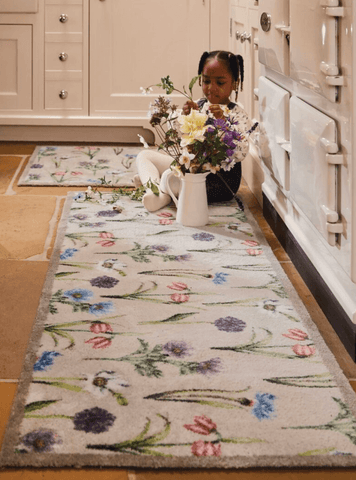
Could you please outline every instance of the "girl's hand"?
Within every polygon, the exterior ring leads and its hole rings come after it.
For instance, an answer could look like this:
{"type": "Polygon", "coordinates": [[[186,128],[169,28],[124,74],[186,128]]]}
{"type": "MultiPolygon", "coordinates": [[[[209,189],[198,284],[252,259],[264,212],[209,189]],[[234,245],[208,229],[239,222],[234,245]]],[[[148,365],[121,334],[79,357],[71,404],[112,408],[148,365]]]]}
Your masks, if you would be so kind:
{"type": "Polygon", "coordinates": [[[187,101],[183,106],[183,114],[185,115],[189,115],[189,114],[192,109],[197,110],[199,110],[199,106],[193,101],[187,101]]]}
{"type": "Polygon", "coordinates": [[[224,117],[223,111],[219,105],[217,104],[212,104],[211,106],[210,104],[209,110],[214,116],[217,119],[223,119],[224,117]]]}

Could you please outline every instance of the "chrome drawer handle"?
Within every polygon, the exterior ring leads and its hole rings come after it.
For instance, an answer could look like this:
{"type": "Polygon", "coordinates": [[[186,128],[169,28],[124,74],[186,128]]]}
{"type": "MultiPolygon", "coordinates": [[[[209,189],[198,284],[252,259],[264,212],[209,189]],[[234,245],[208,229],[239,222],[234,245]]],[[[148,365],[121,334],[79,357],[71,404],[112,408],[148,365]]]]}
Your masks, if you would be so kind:
{"type": "Polygon", "coordinates": [[[66,99],[68,96],[68,91],[64,90],[61,90],[60,94],[59,92],[59,97],[62,99],[66,99]]]}
{"type": "Polygon", "coordinates": [[[66,14],[61,14],[59,18],[59,21],[62,23],[66,23],[68,20],[68,15],[66,14]]]}
{"type": "Polygon", "coordinates": [[[63,62],[67,60],[68,58],[68,54],[64,52],[61,52],[59,55],[59,60],[63,62]]]}
{"type": "Polygon", "coordinates": [[[243,33],[240,38],[241,43],[244,43],[247,39],[247,41],[251,42],[251,38],[252,36],[251,34],[247,34],[247,32],[243,32],[243,33]]]}

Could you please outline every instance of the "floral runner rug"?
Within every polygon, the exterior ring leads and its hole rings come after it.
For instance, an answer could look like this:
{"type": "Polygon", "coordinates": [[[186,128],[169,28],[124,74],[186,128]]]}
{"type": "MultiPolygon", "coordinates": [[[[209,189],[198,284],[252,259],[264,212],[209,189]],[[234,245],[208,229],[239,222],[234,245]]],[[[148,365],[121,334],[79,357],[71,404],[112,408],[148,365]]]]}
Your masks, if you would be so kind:
{"type": "Polygon", "coordinates": [[[137,173],[135,161],[137,154],[142,150],[141,146],[133,147],[84,146],[37,146],[17,184],[23,186],[27,185],[54,186],[70,186],[105,185],[121,187],[128,186],[134,186],[133,177],[137,173]]]}
{"type": "Polygon", "coordinates": [[[276,260],[250,213],[241,211],[232,203],[209,206],[209,224],[202,228],[183,227],[175,222],[175,209],[171,206],[149,214],[140,203],[125,195],[90,191],[73,194],[68,198],[51,267],[44,291],[2,451],[1,466],[110,466],[168,468],[221,468],[325,466],[356,466],[355,395],[276,260]]]}

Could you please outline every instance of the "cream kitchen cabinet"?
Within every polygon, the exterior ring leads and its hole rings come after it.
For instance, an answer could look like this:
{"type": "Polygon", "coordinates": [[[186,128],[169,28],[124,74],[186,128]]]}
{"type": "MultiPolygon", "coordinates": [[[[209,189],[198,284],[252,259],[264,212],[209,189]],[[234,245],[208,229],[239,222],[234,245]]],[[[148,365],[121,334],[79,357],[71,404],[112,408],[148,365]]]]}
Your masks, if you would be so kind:
{"type": "MultiPolygon", "coordinates": [[[[230,48],[233,53],[243,55],[245,66],[245,77],[243,91],[239,93],[239,103],[246,111],[252,122],[259,121],[258,86],[258,82],[260,75],[260,64],[258,56],[259,28],[258,0],[230,0],[230,48]]],[[[260,156],[254,142],[256,137],[254,135],[250,137],[250,153],[246,159],[242,162],[242,170],[244,178],[252,191],[262,204],[261,187],[264,177],[260,156]]]]}
{"type": "Polygon", "coordinates": [[[102,116],[116,115],[125,117],[146,116],[148,107],[148,98],[140,95],[140,86],[146,87],[160,82],[160,78],[169,75],[177,87],[181,89],[183,85],[188,86],[191,78],[197,74],[197,66],[201,54],[209,48],[209,0],[178,1],[174,0],[104,0],[90,0],[90,114],[102,116]]]}
{"type": "Polygon", "coordinates": [[[0,25],[0,64],[2,67],[0,70],[0,108],[15,112],[19,110],[24,111],[31,111],[32,107],[32,25],[0,25]]]}
{"type": "MultiPolygon", "coordinates": [[[[203,51],[213,49],[227,49],[229,45],[229,0],[130,0],[30,0],[34,12],[2,11],[0,1],[0,58],[3,63],[12,67],[9,71],[2,69],[0,75],[0,140],[28,140],[137,141],[137,134],[148,129],[154,139],[147,115],[149,104],[162,91],[156,90],[150,97],[141,95],[140,87],[158,83],[161,77],[169,75],[177,87],[188,86],[190,80],[197,72],[198,61],[203,51]],[[11,36],[18,36],[17,49],[22,49],[20,53],[14,53],[14,44],[3,43],[11,30],[11,36]],[[16,100],[13,94],[15,82],[15,74],[20,81],[16,100]]],[[[194,93],[199,97],[200,89],[196,86],[194,93]]],[[[173,101],[182,102],[182,97],[176,97],[173,101]]]]}

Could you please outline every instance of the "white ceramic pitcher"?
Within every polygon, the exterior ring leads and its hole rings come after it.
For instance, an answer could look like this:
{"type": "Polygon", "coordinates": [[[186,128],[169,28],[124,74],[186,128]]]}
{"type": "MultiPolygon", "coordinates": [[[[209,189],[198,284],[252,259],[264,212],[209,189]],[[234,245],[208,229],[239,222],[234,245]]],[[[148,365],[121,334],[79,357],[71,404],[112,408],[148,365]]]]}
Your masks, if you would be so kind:
{"type": "Polygon", "coordinates": [[[178,199],[172,191],[170,184],[170,180],[174,174],[173,172],[169,172],[166,177],[165,188],[167,192],[172,198],[177,208],[177,212],[176,221],[182,225],[195,227],[199,226],[203,226],[207,224],[209,220],[208,205],[206,187],[206,178],[209,173],[210,172],[194,174],[186,173],[184,176],[180,177],[181,184],[178,199]]]}

